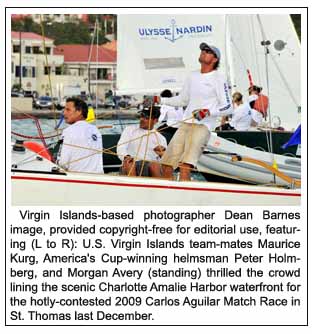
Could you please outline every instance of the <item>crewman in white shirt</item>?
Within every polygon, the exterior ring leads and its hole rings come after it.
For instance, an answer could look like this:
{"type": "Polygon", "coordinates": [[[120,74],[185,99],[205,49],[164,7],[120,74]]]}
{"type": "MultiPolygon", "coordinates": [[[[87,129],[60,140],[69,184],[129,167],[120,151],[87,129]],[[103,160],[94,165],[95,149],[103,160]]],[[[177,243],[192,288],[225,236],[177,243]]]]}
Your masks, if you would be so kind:
{"type": "Polygon", "coordinates": [[[232,95],[233,99],[234,110],[230,124],[235,130],[240,131],[247,131],[250,129],[252,121],[252,109],[250,106],[249,102],[245,103],[243,103],[243,97],[241,93],[237,92],[236,92],[232,95]]]}
{"type": "Polygon", "coordinates": [[[122,174],[130,176],[144,176],[161,177],[161,169],[160,158],[166,150],[167,144],[165,137],[160,134],[153,126],[157,123],[160,115],[160,108],[156,106],[149,107],[147,106],[140,111],[140,123],[128,126],[124,130],[117,145],[117,153],[119,158],[122,162],[122,166],[121,170],[122,174]]]}
{"type": "Polygon", "coordinates": [[[180,180],[190,180],[190,169],[196,166],[210,135],[209,131],[215,128],[217,117],[224,115],[232,114],[232,103],[227,83],[223,75],[217,71],[220,62],[221,54],[219,49],[206,43],[201,43],[199,47],[201,51],[199,58],[201,66],[201,70],[192,72],[185,82],[181,92],[178,96],[169,98],[161,98],[161,104],[172,106],[187,106],[183,116],[184,121],[170,142],[166,151],[162,159],[163,167],[163,174],[165,178],[172,178],[174,168],[180,167],[180,180]]]}
{"type": "Polygon", "coordinates": [[[78,98],[67,98],[64,113],[64,118],[67,124],[71,125],[65,129],[62,136],[63,142],[58,163],[63,168],[68,171],[95,173],[103,173],[102,144],[102,137],[96,126],[85,122],[88,115],[88,106],[84,101],[78,98]]]}
{"type": "Polygon", "coordinates": [[[251,126],[259,126],[262,124],[264,117],[262,112],[257,110],[254,108],[259,98],[258,95],[254,94],[250,95],[249,95],[248,99],[251,109],[251,113],[252,119],[251,126]]]}
{"type": "MultiPolygon", "coordinates": [[[[179,127],[181,122],[183,121],[183,112],[184,112],[182,107],[175,107],[166,105],[162,105],[160,111],[160,116],[158,122],[161,123],[157,130],[162,133],[167,139],[171,139],[179,127]]],[[[168,98],[173,96],[171,91],[169,89],[165,89],[167,90],[162,91],[160,95],[163,99],[163,97],[168,97],[168,98]]]]}

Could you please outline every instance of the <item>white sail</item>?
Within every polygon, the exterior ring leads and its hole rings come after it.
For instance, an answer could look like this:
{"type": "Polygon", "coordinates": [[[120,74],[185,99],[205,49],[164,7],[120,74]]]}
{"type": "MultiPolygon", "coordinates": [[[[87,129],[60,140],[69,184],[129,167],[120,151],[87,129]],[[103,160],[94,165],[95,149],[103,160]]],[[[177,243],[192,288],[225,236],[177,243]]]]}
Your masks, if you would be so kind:
{"type": "Polygon", "coordinates": [[[225,31],[224,18],[220,15],[120,15],[118,18],[118,43],[117,66],[117,91],[119,94],[150,93],[157,93],[167,88],[175,90],[179,90],[182,86],[186,76],[191,71],[199,68],[198,58],[200,53],[199,46],[200,42],[205,42],[209,44],[217,44],[220,49],[224,50],[225,37],[225,31]]]}
{"type": "Polygon", "coordinates": [[[294,130],[300,123],[300,44],[289,15],[153,15],[118,15],[117,94],[158,93],[166,88],[178,91],[182,86],[186,76],[190,71],[198,69],[199,44],[203,42],[217,46],[221,51],[221,63],[220,70],[230,79],[228,83],[234,85],[231,90],[239,90],[246,98],[249,85],[248,76],[246,70],[250,70],[254,83],[263,87],[263,93],[269,95],[270,101],[271,118],[274,124],[280,118],[282,126],[287,130],[294,130]],[[266,39],[270,41],[268,60],[268,76],[269,88],[267,85],[265,59],[265,50],[261,43],[264,39],[261,28],[262,27],[266,39]]]}

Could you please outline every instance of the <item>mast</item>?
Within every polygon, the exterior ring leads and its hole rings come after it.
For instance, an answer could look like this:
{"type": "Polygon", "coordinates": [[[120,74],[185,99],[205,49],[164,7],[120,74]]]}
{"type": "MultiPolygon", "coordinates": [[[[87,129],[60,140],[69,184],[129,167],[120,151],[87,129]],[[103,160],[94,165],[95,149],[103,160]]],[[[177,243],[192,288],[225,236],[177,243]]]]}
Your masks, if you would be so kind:
{"type": "Polygon", "coordinates": [[[96,82],[95,97],[96,101],[95,102],[95,113],[97,113],[98,99],[98,80],[99,62],[99,28],[98,17],[97,15],[95,24],[96,26],[96,32],[97,36],[96,47],[97,45],[96,54],[96,82]]]}
{"type": "Polygon", "coordinates": [[[236,86],[236,81],[233,62],[233,56],[231,50],[231,41],[232,39],[230,31],[229,16],[230,15],[226,14],[224,19],[225,21],[225,44],[224,42],[225,48],[225,66],[226,76],[230,91],[232,97],[232,95],[233,91],[236,86]]]}
{"type": "Polygon", "coordinates": [[[96,29],[96,25],[95,23],[94,28],[92,35],[91,44],[89,47],[89,51],[88,64],[87,63],[88,69],[88,92],[89,96],[91,96],[90,81],[90,72],[91,68],[90,67],[91,63],[90,65],[92,54],[94,41],[96,29]]]}
{"type": "MultiPolygon", "coordinates": [[[[270,95],[269,76],[268,55],[270,54],[269,45],[272,43],[268,40],[267,40],[259,14],[257,14],[257,19],[259,23],[261,35],[263,40],[261,41],[261,45],[262,45],[264,49],[265,63],[265,70],[266,70],[265,74],[267,86],[268,96],[270,102],[270,95]]],[[[268,108],[268,112],[270,128],[269,129],[268,148],[270,153],[272,153],[272,165],[275,162],[273,150],[272,126],[271,108],[269,102],[268,108]]],[[[274,183],[276,183],[276,175],[274,174],[273,173],[274,183]]]]}
{"type": "Polygon", "coordinates": [[[22,91],[22,40],[21,36],[22,32],[20,30],[19,32],[19,69],[20,67],[19,76],[19,91],[22,91]]]}

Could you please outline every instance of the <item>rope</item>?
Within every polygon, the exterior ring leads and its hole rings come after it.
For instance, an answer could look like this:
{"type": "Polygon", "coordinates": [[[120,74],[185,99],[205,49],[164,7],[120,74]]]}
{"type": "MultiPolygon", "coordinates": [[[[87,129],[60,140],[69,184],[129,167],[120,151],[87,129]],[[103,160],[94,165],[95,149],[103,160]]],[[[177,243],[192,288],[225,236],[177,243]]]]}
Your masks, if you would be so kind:
{"type": "Polygon", "coordinates": [[[145,162],[147,151],[149,141],[150,133],[150,128],[152,117],[152,110],[153,106],[152,103],[150,107],[149,118],[148,128],[147,131],[148,131],[147,136],[146,142],[144,155],[143,162],[141,166],[140,172],[140,176],[141,176],[144,168],[145,162]]]}
{"type": "Polygon", "coordinates": [[[49,136],[44,135],[46,136],[43,137],[39,136],[31,136],[25,135],[12,131],[11,130],[11,134],[12,134],[19,137],[29,139],[38,139],[42,140],[42,138],[47,139],[54,138],[60,135],[57,134],[49,136]]]}
{"type": "Polygon", "coordinates": [[[255,159],[246,157],[234,156],[232,157],[232,161],[236,162],[237,161],[243,161],[251,163],[256,164],[268,170],[274,174],[275,175],[279,177],[283,180],[298,187],[301,187],[301,181],[295,179],[290,177],[282,172],[278,170],[272,166],[262,161],[255,159]]]}

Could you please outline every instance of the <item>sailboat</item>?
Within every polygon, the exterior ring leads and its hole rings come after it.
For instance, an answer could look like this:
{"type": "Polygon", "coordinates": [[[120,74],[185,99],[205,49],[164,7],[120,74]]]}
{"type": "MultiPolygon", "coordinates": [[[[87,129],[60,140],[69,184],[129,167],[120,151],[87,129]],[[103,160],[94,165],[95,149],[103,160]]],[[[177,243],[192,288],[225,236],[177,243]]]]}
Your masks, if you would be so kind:
{"type": "MultiPolygon", "coordinates": [[[[12,205],[172,205],[300,205],[301,192],[299,179],[300,163],[290,162],[291,169],[294,174],[285,179],[282,173],[269,169],[268,178],[255,182],[259,177],[253,177],[253,185],[193,181],[189,182],[179,182],[160,179],[130,177],[115,175],[98,175],[63,171],[54,163],[31,151],[27,148],[17,149],[18,145],[12,145],[12,205]]],[[[188,72],[198,67],[197,60],[189,50],[198,50],[199,40],[218,45],[225,54],[228,41],[220,36],[225,36],[228,28],[225,17],[218,15],[198,15],[194,16],[180,15],[120,15],[118,22],[118,49],[117,84],[119,94],[147,93],[154,94],[165,88],[177,90],[181,87],[188,72]],[[176,43],[181,43],[177,55],[174,51],[176,43]],[[216,44],[216,39],[222,41],[222,45],[216,44]]],[[[242,170],[251,170],[250,166],[253,162],[242,159],[240,148],[236,144],[234,152],[227,141],[211,136],[211,145],[207,144],[207,150],[199,162],[206,167],[211,165],[206,161],[211,156],[231,156],[231,159],[223,159],[222,165],[238,166],[240,170],[237,175],[231,170],[231,176],[241,178],[242,170]],[[241,161],[234,162],[229,150],[241,161]],[[218,152],[212,152],[212,147],[218,148],[218,152]]],[[[240,77],[236,76],[232,83],[238,90],[240,77]]],[[[268,152],[268,163],[272,163],[273,157],[268,152]]],[[[289,163],[284,161],[283,169],[289,169],[289,163]]],[[[259,175],[263,174],[263,169],[258,169],[259,175]]],[[[288,162],[295,158],[288,157],[288,162]]],[[[274,98],[269,95],[270,101],[274,98]]],[[[225,62],[225,67],[230,66],[225,62]]]]}
{"type": "Polygon", "coordinates": [[[279,206],[300,205],[301,197],[301,191],[297,188],[249,185],[193,181],[189,182],[180,182],[154,178],[121,176],[117,175],[79,173],[62,171],[56,164],[23,146],[12,145],[12,172],[11,176],[12,186],[12,205],[89,205],[145,205],[149,206],[160,205],[178,206],[237,205],[243,206],[262,205],[275,205],[279,206]]]}
{"type": "MultiPolygon", "coordinates": [[[[282,147],[300,123],[300,62],[300,44],[289,15],[120,15],[118,22],[119,41],[118,46],[118,91],[123,94],[136,92],[158,94],[164,89],[179,91],[190,71],[198,69],[199,44],[203,42],[217,46],[221,51],[221,69],[226,75],[231,92],[240,91],[246,96],[248,92],[248,87],[259,82],[269,97],[270,104],[269,115],[262,126],[252,131],[218,131],[218,140],[213,136],[207,144],[207,150],[215,152],[214,146],[221,153],[235,152],[240,155],[248,155],[253,158],[273,164],[274,161],[287,174],[299,179],[301,174],[301,165],[296,146],[286,153],[288,157],[281,156],[285,153],[282,147]],[[131,68],[127,67],[131,59],[131,68]],[[271,155],[265,152],[276,153],[271,155]],[[244,146],[252,148],[248,150],[244,146]]],[[[229,158],[206,154],[200,160],[199,169],[203,172],[221,172],[228,177],[237,177],[257,183],[273,182],[274,176],[266,171],[258,173],[251,172],[251,167],[245,164],[244,168],[240,168],[238,164],[228,163],[229,158]]]]}

